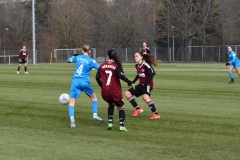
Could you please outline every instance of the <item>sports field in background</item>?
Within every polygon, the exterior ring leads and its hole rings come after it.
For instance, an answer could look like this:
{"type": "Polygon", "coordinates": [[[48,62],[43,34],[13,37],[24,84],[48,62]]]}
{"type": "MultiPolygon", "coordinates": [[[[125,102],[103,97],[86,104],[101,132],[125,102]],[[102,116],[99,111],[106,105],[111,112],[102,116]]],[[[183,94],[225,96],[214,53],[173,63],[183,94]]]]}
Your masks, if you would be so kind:
{"type": "MultiPolygon", "coordinates": [[[[155,68],[157,74],[154,78],[154,89],[151,97],[161,115],[161,119],[155,120],[149,120],[151,114],[150,110],[140,97],[136,100],[145,111],[138,117],[131,117],[134,110],[130,104],[125,98],[126,121],[125,125],[129,132],[118,132],[118,112],[115,108],[115,113],[113,130],[107,130],[107,103],[102,100],[99,87],[95,80],[96,71],[92,71],[91,80],[99,101],[99,114],[106,122],[100,123],[92,119],[91,101],[84,93],[77,99],[75,111],[76,129],[69,129],[68,105],[61,105],[58,100],[59,95],[64,92],[69,93],[74,64],[45,64],[29,65],[28,69],[29,75],[25,75],[22,67],[18,76],[16,72],[18,63],[14,65],[0,65],[0,160],[7,160],[120,160],[161,160],[187,160],[203,160],[214,159],[233,160],[240,159],[240,79],[234,70],[235,84],[228,84],[229,79],[226,66],[222,64],[161,64],[155,68]]],[[[136,74],[133,64],[124,64],[125,76],[132,80],[136,74]]],[[[128,89],[127,85],[123,82],[123,93],[128,89]]]]}

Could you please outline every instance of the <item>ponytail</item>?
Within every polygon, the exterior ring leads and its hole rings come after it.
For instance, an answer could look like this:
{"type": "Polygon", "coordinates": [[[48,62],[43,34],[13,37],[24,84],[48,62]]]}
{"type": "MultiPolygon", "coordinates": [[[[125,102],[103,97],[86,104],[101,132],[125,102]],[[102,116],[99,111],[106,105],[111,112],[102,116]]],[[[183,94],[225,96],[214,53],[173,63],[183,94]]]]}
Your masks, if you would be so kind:
{"type": "Polygon", "coordinates": [[[116,62],[122,73],[124,73],[122,65],[117,55],[117,52],[114,50],[109,50],[108,53],[109,59],[115,60],[113,61],[116,62]]]}

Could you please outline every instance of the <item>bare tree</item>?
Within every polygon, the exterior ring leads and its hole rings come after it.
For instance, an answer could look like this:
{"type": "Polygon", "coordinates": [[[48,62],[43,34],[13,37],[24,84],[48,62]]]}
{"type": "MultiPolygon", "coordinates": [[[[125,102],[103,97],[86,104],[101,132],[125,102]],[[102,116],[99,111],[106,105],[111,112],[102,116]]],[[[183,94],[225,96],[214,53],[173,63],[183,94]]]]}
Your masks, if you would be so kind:
{"type": "Polygon", "coordinates": [[[55,4],[52,7],[52,11],[51,15],[48,20],[49,21],[50,31],[59,38],[62,45],[61,47],[68,48],[72,48],[79,47],[84,43],[90,42],[89,41],[89,29],[91,26],[89,15],[85,8],[79,3],[77,3],[74,1],[67,1],[69,2],[62,1],[61,3],[55,4]]]}
{"type": "MultiPolygon", "coordinates": [[[[172,0],[166,0],[161,3],[163,4],[160,8],[159,13],[157,19],[157,41],[162,44],[167,44],[167,34],[168,36],[167,29],[167,7],[169,4],[170,10],[170,26],[168,27],[174,26],[175,28],[176,45],[184,46],[185,22],[188,26],[187,31],[188,42],[188,46],[195,45],[203,44],[203,4],[205,3],[206,8],[205,12],[206,14],[205,18],[206,22],[206,35],[208,44],[219,44],[220,40],[221,30],[221,13],[220,11],[221,7],[221,3],[216,0],[180,0],[176,1],[172,0]],[[184,11],[184,7],[185,3],[187,8],[187,23],[185,20],[184,11]]],[[[188,55],[188,60],[191,60],[191,54],[192,52],[190,47],[188,55]]]]}

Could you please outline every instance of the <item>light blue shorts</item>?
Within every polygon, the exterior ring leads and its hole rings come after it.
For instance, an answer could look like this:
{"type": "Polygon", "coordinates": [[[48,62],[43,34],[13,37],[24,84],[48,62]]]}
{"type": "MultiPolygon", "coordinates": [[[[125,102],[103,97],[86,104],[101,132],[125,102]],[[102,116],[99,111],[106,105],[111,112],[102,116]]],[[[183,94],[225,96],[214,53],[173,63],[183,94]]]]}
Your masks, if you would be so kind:
{"type": "Polygon", "coordinates": [[[77,79],[72,79],[72,82],[70,92],[70,98],[79,98],[79,95],[80,97],[82,91],[83,91],[89,96],[93,94],[94,92],[93,88],[92,87],[90,82],[86,82],[80,81],[77,79]]]}
{"type": "Polygon", "coordinates": [[[235,68],[240,68],[240,62],[239,61],[237,62],[230,63],[230,67],[231,66],[235,68]]]}

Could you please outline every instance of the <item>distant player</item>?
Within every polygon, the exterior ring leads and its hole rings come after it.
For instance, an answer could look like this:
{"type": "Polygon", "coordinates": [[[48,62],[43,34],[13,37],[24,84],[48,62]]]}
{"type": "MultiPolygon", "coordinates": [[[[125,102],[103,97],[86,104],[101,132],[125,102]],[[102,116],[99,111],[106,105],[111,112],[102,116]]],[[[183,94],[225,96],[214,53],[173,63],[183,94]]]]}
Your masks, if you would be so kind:
{"type": "Polygon", "coordinates": [[[120,79],[126,82],[130,87],[130,84],[133,88],[134,86],[131,81],[126,78],[123,73],[123,70],[122,65],[118,58],[117,53],[115,50],[109,50],[108,53],[108,61],[100,65],[100,67],[96,75],[96,79],[101,89],[102,98],[108,103],[108,119],[109,123],[108,125],[108,129],[112,129],[113,125],[113,121],[114,109],[115,105],[116,105],[119,112],[119,119],[120,131],[126,131],[128,130],[124,127],[125,119],[125,114],[124,103],[122,95],[122,91],[121,84],[119,79],[120,79]]]}
{"type": "Polygon", "coordinates": [[[70,124],[71,128],[75,128],[74,109],[75,104],[75,100],[80,96],[82,91],[83,91],[89,96],[92,101],[92,107],[93,119],[100,121],[98,122],[103,122],[103,119],[98,116],[98,104],[97,97],[91,85],[90,78],[89,80],[89,75],[91,71],[93,68],[98,69],[99,65],[96,61],[89,57],[91,50],[89,45],[83,45],[82,49],[83,55],[76,54],[68,59],[67,62],[70,63],[76,63],[76,68],[73,75],[72,80],[72,82],[70,92],[70,96],[69,109],[68,109],[70,120],[70,124]]]}
{"type": "Polygon", "coordinates": [[[147,47],[147,43],[145,42],[143,42],[143,48],[141,50],[142,54],[150,54],[151,52],[149,48],[147,47]]]}
{"type": "Polygon", "coordinates": [[[26,49],[26,46],[22,46],[24,47],[20,50],[19,55],[19,65],[17,70],[17,74],[19,74],[19,71],[22,65],[23,63],[24,65],[25,74],[29,74],[27,71],[27,59],[26,61],[28,53],[26,49]]]}
{"type": "Polygon", "coordinates": [[[135,61],[138,63],[134,66],[136,67],[137,75],[133,81],[134,84],[138,79],[140,79],[139,83],[135,88],[135,90],[133,89],[132,88],[125,92],[125,96],[135,109],[135,111],[133,115],[131,116],[135,117],[142,113],[143,111],[143,109],[139,107],[134,97],[132,96],[140,97],[138,96],[142,96],[144,101],[145,101],[153,113],[150,119],[156,119],[160,118],[160,114],[157,111],[155,107],[154,103],[150,98],[151,92],[153,88],[153,78],[155,74],[154,70],[153,69],[150,64],[155,66],[157,65],[157,61],[153,58],[153,56],[149,54],[145,54],[137,52],[136,54],[135,52],[135,61]],[[147,61],[151,63],[149,64],[150,63],[145,62],[147,61]]]}
{"type": "Polygon", "coordinates": [[[233,51],[231,46],[228,46],[228,50],[229,62],[226,63],[226,66],[229,66],[228,71],[230,79],[230,80],[229,84],[234,83],[234,77],[232,71],[235,67],[236,69],[236,70],[239,76],[240,76],[240,62],[238,58],[237,57],[236,53],[233,51]]]}

